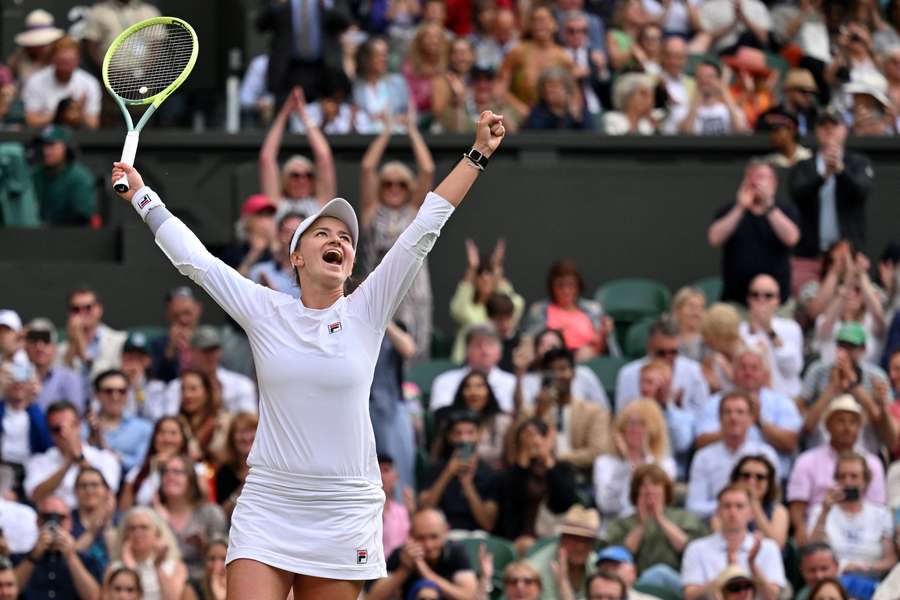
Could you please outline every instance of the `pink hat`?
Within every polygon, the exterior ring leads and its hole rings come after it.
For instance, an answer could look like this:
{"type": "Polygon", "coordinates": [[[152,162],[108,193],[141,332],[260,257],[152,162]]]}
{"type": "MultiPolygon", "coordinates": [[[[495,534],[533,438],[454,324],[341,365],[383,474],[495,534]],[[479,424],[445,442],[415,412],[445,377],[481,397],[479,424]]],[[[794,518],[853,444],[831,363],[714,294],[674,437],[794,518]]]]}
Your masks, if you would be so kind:
{"type": "Polygon", "coordinates": [[[244,203],[241,209],[241,215],[255,215],[265,210],[269,210],[274,214],[277,208],[275,204],[267,195],[261,194],[253,194],[244,203]]]}

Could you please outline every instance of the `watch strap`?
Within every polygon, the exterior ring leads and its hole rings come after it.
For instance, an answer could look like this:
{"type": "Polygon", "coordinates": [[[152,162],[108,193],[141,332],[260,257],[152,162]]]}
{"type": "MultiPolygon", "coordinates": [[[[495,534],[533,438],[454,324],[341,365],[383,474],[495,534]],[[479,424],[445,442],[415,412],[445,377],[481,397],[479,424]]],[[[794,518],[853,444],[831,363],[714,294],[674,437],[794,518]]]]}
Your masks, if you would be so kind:
{"type": "Polygon", "coordinates": [[[463,154],[463,157],[467,159],[480,170],[485,170],[489,161],[488,157],[474,147],[473,147],[463,154]]]}

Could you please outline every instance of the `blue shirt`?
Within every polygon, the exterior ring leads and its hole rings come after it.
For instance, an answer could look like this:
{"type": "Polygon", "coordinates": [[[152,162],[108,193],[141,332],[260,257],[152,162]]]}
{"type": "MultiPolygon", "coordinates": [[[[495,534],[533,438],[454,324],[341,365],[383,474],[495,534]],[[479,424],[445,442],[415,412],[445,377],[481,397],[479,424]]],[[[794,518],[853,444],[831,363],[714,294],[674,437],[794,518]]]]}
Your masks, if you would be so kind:
{"type": "MultiPolygon", "coordinates": [[[[827,251],[829,247],[840,239],[840,234],[836,204],[836,185],[835,176],[832,174],[826,178],[819,191],[820,203],[819,228],[819,240],[820,250],[827,251]]],[[[816,157],[816,166],[819,174],[825,177],[826,167],[822,156],[820,152],[816,157]]]]}
{"type": "Polygon", "coordinates": [[[67,368],[58,366],[49,370],[42,382],[41,390],[33,402],[45,411],[53,403],[61,400],[65,400],[73,404],[80,414],[84,414],[85,404],[84,400],[85,396],[82,380],[76,372],[67,368]]]}
{"type": "MultiPolygon", "coordinates": [[[[138,417],[124,416],[118,428],[114,430],[103,432],[103,438],[106,448],[114,452],[120,457],[123,468],[126,472],[143,462],[151,441],[153,426],[150,422],[138,417]]],[[[87,439],[89,432],[86,422],[83,426],[82,438],[87,439]]]]}
{"type": "MultiPolygon", "coordinates": [[[[34,563],[34,568],[27,584],[21,591],[19,600],[67,600],[80,598],[78,594],[66,561],[57,554],[47,552],[42,558],[34,563]]],[[[79,553],[79,558],[87,570],[99,585],[102,581],[103,570],[100,564],[90,555],[79,553]]],[[[11,557],[13,563],[17,565],[26,557],[23,553],[11,557]]]]}
{"type": "Polygon", "coordinates": [[[248,278],[255,282],[280,292],[282,292],[296,298],[300,298],[300,290],[297,284],[292,271],[283,271],[278,263],[274,261],[268,261],[255,264],[248,273],[248,278]]]}

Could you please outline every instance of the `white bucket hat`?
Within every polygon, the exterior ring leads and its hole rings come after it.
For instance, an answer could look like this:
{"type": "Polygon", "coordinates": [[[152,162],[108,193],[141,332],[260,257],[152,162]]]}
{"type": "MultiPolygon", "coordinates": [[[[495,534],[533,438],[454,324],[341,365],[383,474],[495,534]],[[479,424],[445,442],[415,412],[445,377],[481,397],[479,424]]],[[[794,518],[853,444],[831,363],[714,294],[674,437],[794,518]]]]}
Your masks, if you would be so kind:
{"type": "Polygon", "coordinates": [[[64,31],[54,26],[54,18],[48,11],[41,9],[32,10],[26,17],[25,22],[25,30],[13,37],[16,44],[23,47],[36,47],[50,44],[58,40],[64,36],[64,31]]]}
{"type": "Polygon", "coordinates": [[[294,252],[299,242],[301,235],[318,219],[324,217],[333,217],[343,222],[349,229],[351,234],[353,247],[356,251],[359,234],[359,229],[357,217],[355,212],[351,205],[344,198],[334,198],[321,208],[318,212],[311,215],[302,221],[293,234],[290,245],[290,253],[294,252]]]}

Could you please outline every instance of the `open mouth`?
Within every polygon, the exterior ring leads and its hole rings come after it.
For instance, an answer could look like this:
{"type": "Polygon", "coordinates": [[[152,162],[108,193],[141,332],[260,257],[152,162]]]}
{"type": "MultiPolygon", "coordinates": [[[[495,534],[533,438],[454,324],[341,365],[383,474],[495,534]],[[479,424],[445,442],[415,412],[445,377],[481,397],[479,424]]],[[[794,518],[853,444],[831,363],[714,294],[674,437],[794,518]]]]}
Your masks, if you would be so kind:
{"type": "Polygon", "coordinates": [[[327,264],[341,265],[343,261],[343,253],[336,249],[327,249],[323,255],[323,259],[327,264]]]}

